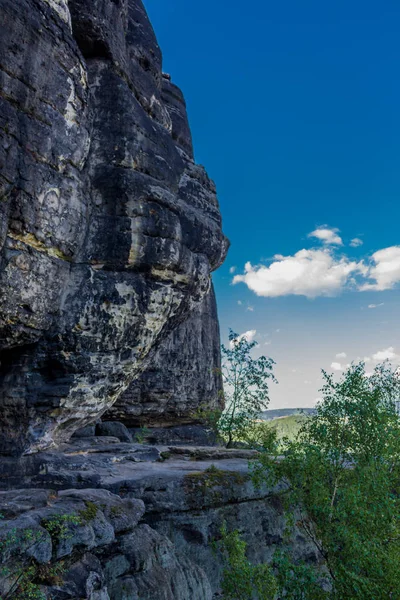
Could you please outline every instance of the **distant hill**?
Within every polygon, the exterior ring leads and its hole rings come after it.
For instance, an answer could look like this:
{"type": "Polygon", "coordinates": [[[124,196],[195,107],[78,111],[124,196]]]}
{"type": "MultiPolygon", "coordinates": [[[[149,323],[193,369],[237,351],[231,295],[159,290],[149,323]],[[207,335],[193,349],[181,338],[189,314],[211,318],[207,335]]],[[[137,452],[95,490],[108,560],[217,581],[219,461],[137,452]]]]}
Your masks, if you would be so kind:
{"type": "Polygon", "coordinates": [[[283,408],[281,409],[273,409],[264,411],[260,415],[260,419],[267,421],[271,421],[278,418],[286,417],[294,415],[302,415],[300,414],[306,415],[315,414],[315,408],[283,408]]]}

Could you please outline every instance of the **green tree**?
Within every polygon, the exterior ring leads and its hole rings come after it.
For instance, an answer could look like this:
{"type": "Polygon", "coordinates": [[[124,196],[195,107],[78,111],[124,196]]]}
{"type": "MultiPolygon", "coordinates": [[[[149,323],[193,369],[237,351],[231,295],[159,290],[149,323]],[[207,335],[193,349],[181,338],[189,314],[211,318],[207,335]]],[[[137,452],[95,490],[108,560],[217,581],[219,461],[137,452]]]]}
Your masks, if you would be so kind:
{"type": "Polygon", "coordinates": [[[250,353],[257,344],[255,341],[249,341],[246,336],[239,336],[230,329],[229,340],[229,347],[222,345],[222,366],[221,371],[223,379],[226,405],[218,423],[218,429],[229,447],[236,441],[242,441],[251,425],[268,406],[269,402],[268,385],[270,379],[275,380],[272,372],[274,361],[264,356],[253,358],[250,353]]]}
{"type": "Polygon", "coordinates": [[[276,580],[269,566],[265,564],[254,565],[247,559],[246,554],[247,543],[241,538],[237,530],[228,533],[225,522],[220,530],[221,538],[215,545],[216,548],[222,555],[224,563],[224,568],[221,586],[224,600],[274,600],[277,589],[277,585],[276,580]]]}
{"type": "Polygon", "coordinates": [[[291,585],[285,596],[289,600],[324,598],[335,600],[400,600],[400,420],[394,404],[400,396],[400,382],[398,374],[386,364],[380,365],[370,377],[366,376],[364,363],[360,363],[349,368],[338,382],[324,371],[323,399],[317,406],[316,414],[307,419],[295,441],[283,440],[283,460],[263,454],[254,471],[255,483],[262,478],[272,481],[287,480],[287,488],[284,493],[287,508],[296,516],[296,524],[313,543],[329,575],[330,589],[316,593],[315,577],[310,577],[305,565],[293,565],[287,556],[279,556],[276,565],[281,586],[285,589],[285,578],[291,585]],[[296,581],[296,572],[302,574],[296,581]]]}

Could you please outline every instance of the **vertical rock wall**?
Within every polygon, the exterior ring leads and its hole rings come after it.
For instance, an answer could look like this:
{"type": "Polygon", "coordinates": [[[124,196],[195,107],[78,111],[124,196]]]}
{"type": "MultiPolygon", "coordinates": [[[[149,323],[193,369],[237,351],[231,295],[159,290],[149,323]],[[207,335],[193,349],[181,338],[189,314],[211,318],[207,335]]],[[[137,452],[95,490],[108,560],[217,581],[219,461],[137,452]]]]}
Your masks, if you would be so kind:
{"type": "Polygon", "coordinates": [[[0,0],[0,57],[0,303],[0,454],[27,453],[42,450],[69,438],[74,431],[102,415],[144,369],[153,349],[188,316],[210,291],[210,272],[223,262],[228,245],[221,229],[221,219],[214,185],[202,167],[195,164],[183,95],[162,72],[161,53],[141,0],[0,0]]]}
{"type": "Polygon", "coordinates": [[[149,425],[155,427],[168,427],[192,422],[195,418],[195,413],[203,404],[211,410],[220,408],[223,404],[222,385],[220,370],[220,338],[216,302],[213,287],[199,306],[194,309],[186,321],[175,329],[162,343],[145,370],[120,397],[105,416],[124,422],[129,426],[149,425]]]}

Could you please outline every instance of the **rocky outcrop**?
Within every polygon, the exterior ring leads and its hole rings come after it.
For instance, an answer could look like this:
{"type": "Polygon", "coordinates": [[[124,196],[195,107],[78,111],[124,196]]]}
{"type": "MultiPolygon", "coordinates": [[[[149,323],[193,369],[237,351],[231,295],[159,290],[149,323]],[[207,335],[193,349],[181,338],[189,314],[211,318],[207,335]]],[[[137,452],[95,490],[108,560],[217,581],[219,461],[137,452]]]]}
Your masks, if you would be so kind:
{"type": "Polygon", "coordinates": [[[167,428],[193,422],[196,417],[196,411],[204,404],[210,410],[221,408],[223,400],[222,389],[219,325],[214,291],[212,287],[201,304],[194,309],[187,320],[171,332],[151,359],[149,366],[145,370],[120,397],[108,412],[106,416],[126,423],[129,427],[146,426],[167,428]]]}
{"type": "MultiPolygon", "coordinates": [[[[193,310],[210,291],[210,272],[221,264],[227,251],[214,185],[201,166],[195,165],[183,96],[161,69],[161,53],[141,0],[20,0],[1,0],[0,87],[0,453],[31,453],[66,441],[76,429],[91,423],[109,409],[146,367],[152,352],[193,310]]],[[[184,388],[165,389],[154,401],[163,401],[162,420],[189,411],[202,391],[196,386],[192,395],[184,388]],[[183,393],[181,408],[176,394],[183,393]]],[[[161,415],[145,385],[139,391],[144,405],[139,415],[161,415]]],[[[204,392],[213,394],[218,382],[206,378],[204,392]]],[[[137,412],[136,399],[124,405],[137,412]]],[[[196,384],[191,375],[186,384],[196,384]]],[[[215,337],[210,345],[215,352],[215,337]]]]}
{"type": "Polygon", "coordinates": [[[0,494],[0,505],[12,518],[0,523],[0,560],[2,567],[0,578],[0,596],[43,598],[61,600],[81,598],[96,600],[211,600],[212,594],[210,584],[203,570],[188,559],[178,554],[170,540],[145,524],[138,524],[144,512],[144,504],[139,500],[123,499],[104,490],[87,489],[83,490],[66,490],[52,495],[49,490],[28,491],[0,494]],[[35,508],[27,511],[22,501],[28,494],[39,502],[35,508]]]}
{"type": "Polygon", "coordinates": [[[15,563],[29,564],[35,569],[33,582],[40,585],[45,597],[60,600],[79,597],[94,600],[211,600],[219,592],[223,566],[222,556],[213,550],[212,544],[220,535],[221,525],[225,522],[229,530],[238,529],[248,545],[248,558],[255,563],[270,561],[276,548],[289,548],[295,560],[317,563],[319,559],[313,546],[295,526],[291,536],[285,534],[286,521],[280,493],[284,486],[254,488],[249,473],[249,461],[257,457],[257,452],[235,449],[199,447],[146,446],[120,442],[115,437],[75,438],[60,451],[27,456],[20,459],[6,458],[1,462],[0,493],[0,512],[6,517],[0,523],[0,550],[3,567],[0,577],[0,594],[11,583],[6,569],[15,573],[15,563]],[[5,477],[6,472],[15,474],[15,479],[5,477]],[[56,570],[61,560],[63,564],[61,572],[56,570]],[[14,490],[3,489],[14,485],[14,490]]]}

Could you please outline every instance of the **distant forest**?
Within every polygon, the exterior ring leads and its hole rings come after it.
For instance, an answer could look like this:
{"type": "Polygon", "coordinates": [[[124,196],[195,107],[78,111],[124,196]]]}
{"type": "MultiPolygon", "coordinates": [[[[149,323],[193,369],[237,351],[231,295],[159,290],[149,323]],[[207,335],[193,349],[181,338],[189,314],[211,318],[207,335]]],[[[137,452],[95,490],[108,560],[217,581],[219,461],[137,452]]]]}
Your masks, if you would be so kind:
{"type": "Polygon", "coordinates": [[[284,408],[280,409],[274,409],[263,411],[260,415],[260,419],[267,421],[277,419],[275,418],[285,417],[298,414],[304,414],[306,415],[315,414],[315,408],[284,408]]]}

